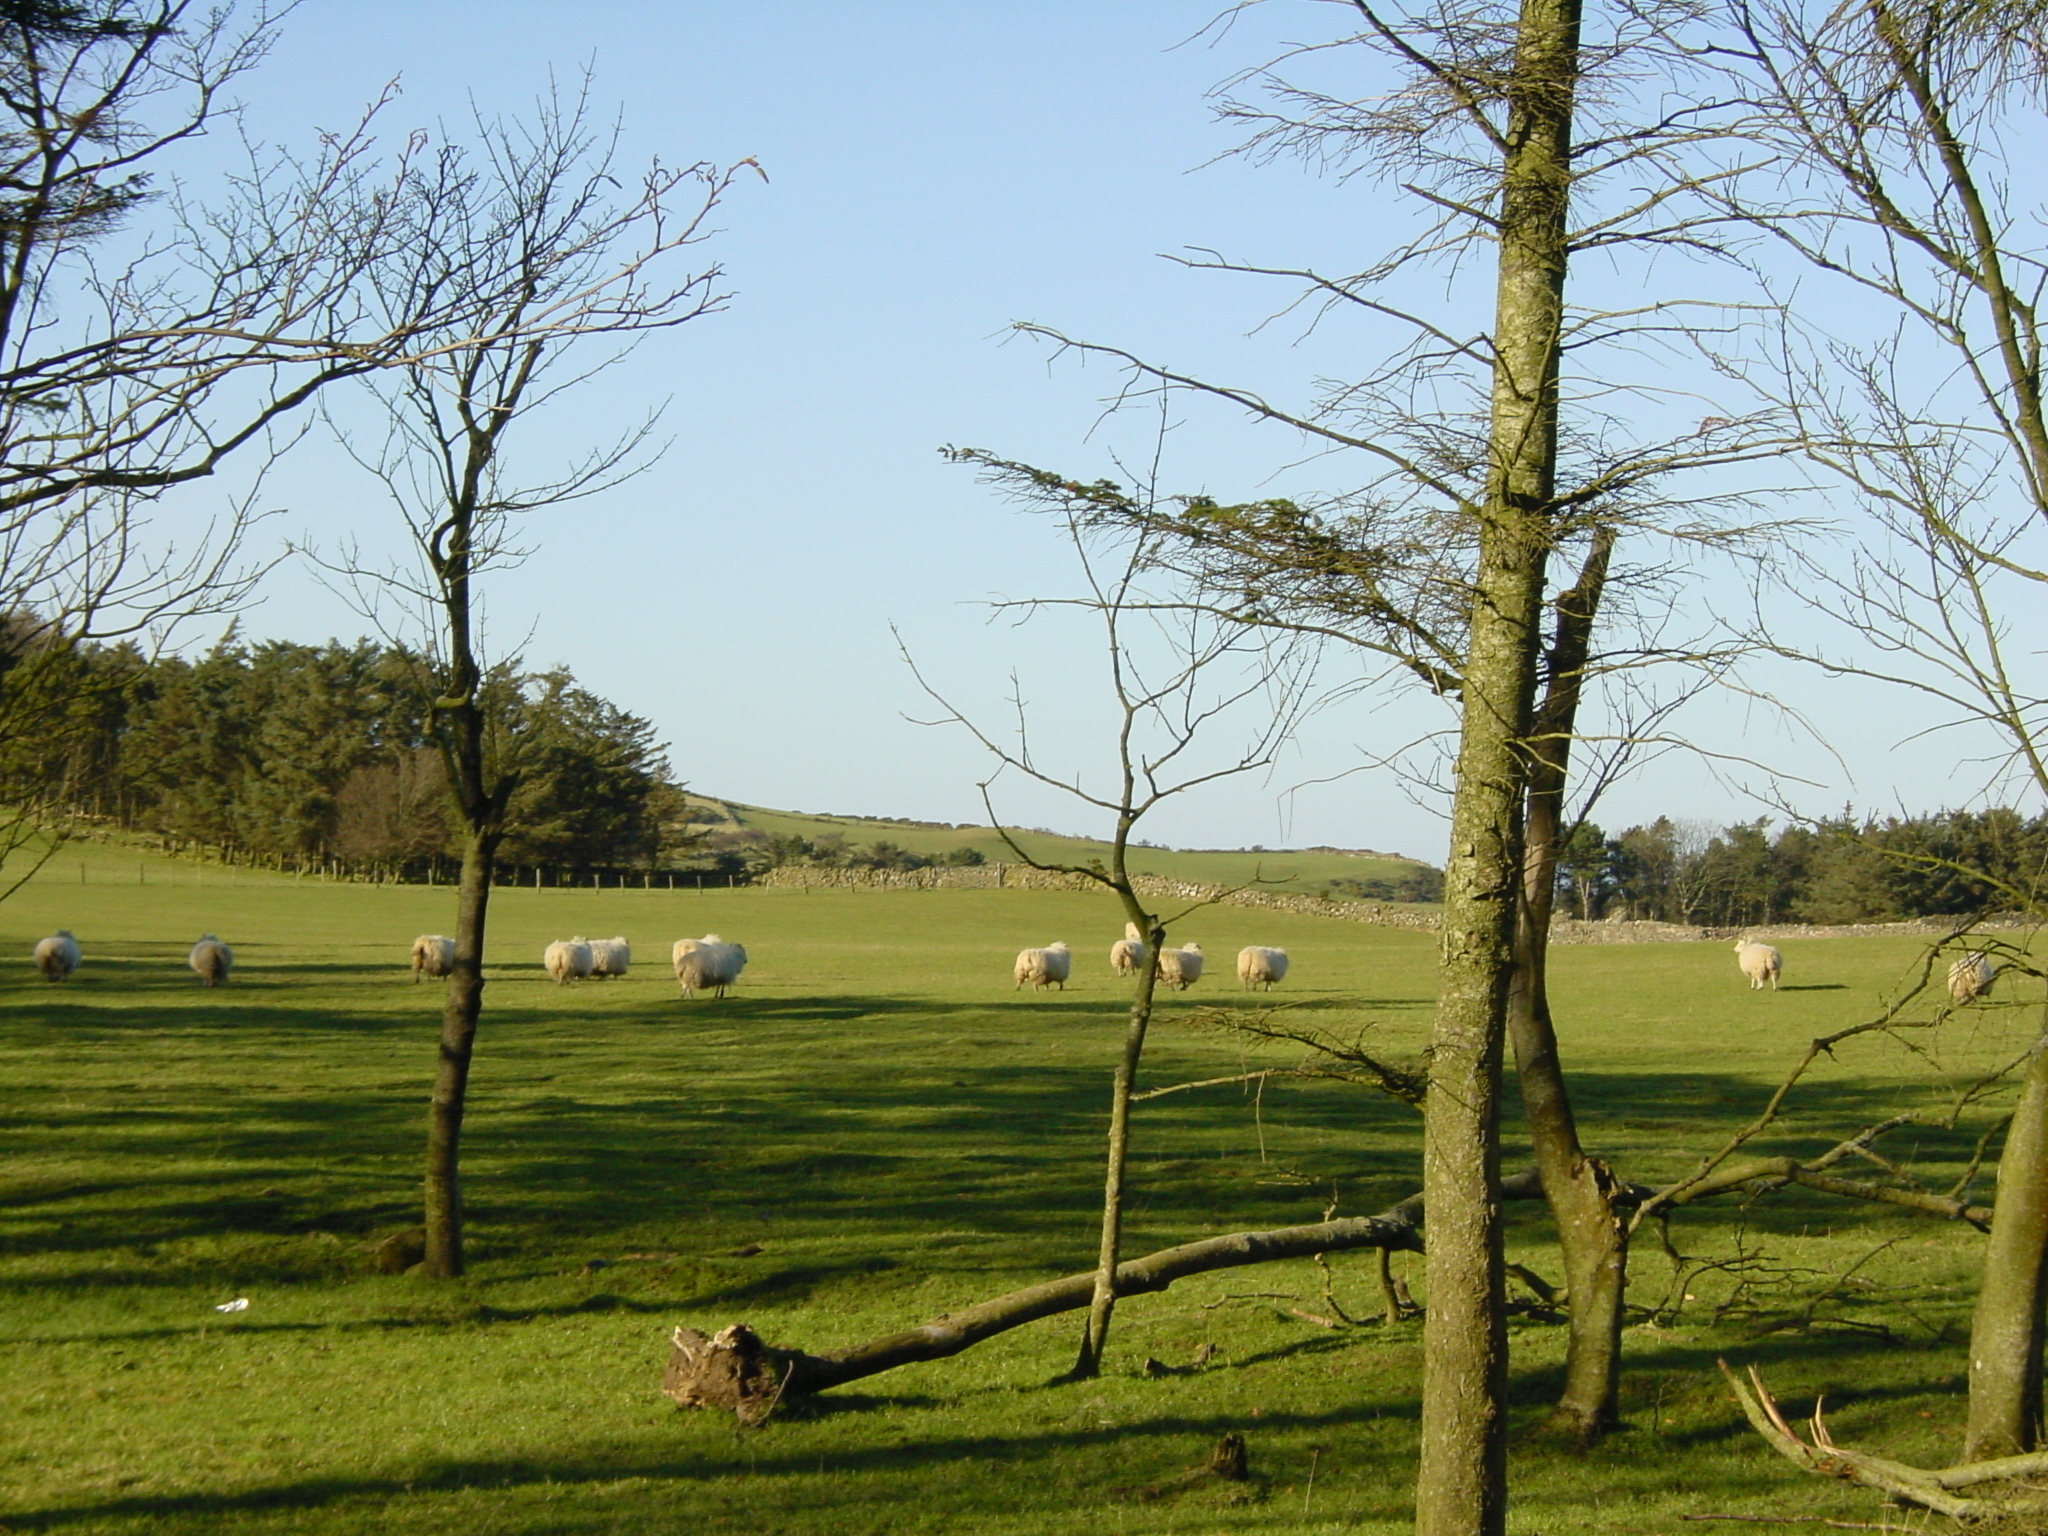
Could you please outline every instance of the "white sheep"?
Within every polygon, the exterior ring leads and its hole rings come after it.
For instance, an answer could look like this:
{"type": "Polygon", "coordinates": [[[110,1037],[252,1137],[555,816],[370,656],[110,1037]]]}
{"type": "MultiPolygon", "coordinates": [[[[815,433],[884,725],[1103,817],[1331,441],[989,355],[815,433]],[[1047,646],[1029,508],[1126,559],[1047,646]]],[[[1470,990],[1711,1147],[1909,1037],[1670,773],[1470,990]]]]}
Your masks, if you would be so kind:
{"type": "Polygon", "coordinates": [[[1776,991],[1782,968],[1781,954],[1773,947],[1753,940],[1739,939],[1734,944],[1741,973],[1749,979],[1751,990],[1761,990],[1767,978],[1772,989],[1776,991]]]}
{"type": "Polygon", "coordinates": [[[189,965],[207,987],[217,987],[226,983],[233,964],[233,953],[230,947],[211,934],[206,934],[193,946],[188,958],[189,965]]]}
{"type": "Polygon", "coordinates": [[[442,977],[452,974],[455,946],[455,941],[446,935],[419,935],[413,942],[411,954],[412,971],[416,985],[424,977],[442,977]]]}
{"type": "Polygon", "coordinates": [[[1237,957],[1237,974],[1244,991],[1259,986],[1268,991],[1286,976],[1290,960],[1285,951],[1281,949],[1255,945],[1242,948],[1237,957]]]}
{"type": "Polygon", "coordinates": [[[708,934],[701,939],[685,939],[677,941],[672,948],[672,963],[683,996],[688,997],[700,990],[708,990],[721,999],[736,982],[748,961],[747,952],[741,944],[724,942],[717,934],[708,934]]]}
{"type": "Polygon", "coordinates": [[[579,936],[567,941],[556,941],[549,944],[544,951],[544,965],[549,975],[559,984],[566,985],[571,979],[586,978],[591,974],[593,963],[591,947],[586,940],[579,936]]]}
{"type": "Polygon", "coordinates": [[[36,966],[47,981],[58,982],[66,980],[79,964],[81,956],[79,947],[71,930],[65,929],[41,940],[35,945],[33,953],[36,966]]]}
{"type": "Polygon", "coordinates": [[[1110,961],[1114,973],[1120,976],[1134,975],[1147,963],[1148,949],[1139,925],[1126,921],[1124,938],[1111,946],[1110,961]]]}
{"type": "Polygon", "coordinates": [[[592,975],[598,977],[623,977],[627,975],[631,957],[630,944],[622,935],[611,939],[590,941],[593,958],[592,975]]]}
{"type": "Polygon", "coordinates": [[[1958,1005],[1965,1005],[1989,996],[1999,969],[1988,955],[1978,952],[1969,952],[1957,959],[1947,972],[1947,988],[1952,1001],[1958,1005]]]}
{"type": "Polygon", "coordinates": [[[1029,982],[1037,991],[1056,984],[1062,991],[1071,971],[1071,953],[1068,945],[1063,940],[1043,948],[1028,948],[1018,953],[1013,970],[1015,984],[1014,991],[1029,982]]]}
{"type": "Polygon", "coordinates": [[[1199,944],[1191,943],[1180,948],[1162,948],[1157,957],[1157,976],[1160,982],[1183,991],[1201,977],[1205,958],[1199,944]]]}

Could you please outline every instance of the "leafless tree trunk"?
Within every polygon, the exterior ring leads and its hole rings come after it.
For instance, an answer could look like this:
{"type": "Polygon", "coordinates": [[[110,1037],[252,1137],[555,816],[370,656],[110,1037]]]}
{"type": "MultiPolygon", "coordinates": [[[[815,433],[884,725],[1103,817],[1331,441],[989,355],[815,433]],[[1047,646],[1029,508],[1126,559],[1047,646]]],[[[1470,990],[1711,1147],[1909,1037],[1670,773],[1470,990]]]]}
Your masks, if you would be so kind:
{"type": "Polygon", "coordinates": [[[1516,962],[1515,935],[1524,872],[1524,826],[1547,562],[1554,538],[1558,410],[1574,99],[1579,76],[1578,0],[1522,0],[1508,79],[1499,194],[1497,299],[1487,487],[1479,513],[1479,549],[1460,698],[1460,737],[1446,870],[1438,996],[1425,1105],[1424,1200],[1430,1213],[1417,1514],[1419,1536],[1497,1536],[1506,1523],[1506,1338],[1500,1214],[1492,1192],[1498,1181],[1500,1059],[1516,962]]]}
{"type": "Polygon", "coordinates": [[[1994,1212],[1970,1339],[1968,1412],[1964,1441],[1964,1460],[1976,1461],[2040,1450],[2043,1436],[2043,1318],[2048,1312],[2048,1037],[2044,1033],[2037,1044],[2000,1156],[1994,1212]]]}
{"type": "MultiPolygon", "coordinates": [[[[1496,1151],[1502,1041],[1512,1012],[1533,1127],[1552,1177],[1575,1303],[1573,1364],[1562,1415],[1582,1435],[1611,1419],[1625,1248],[1600,1169],[1579,1144],[1548,1018],[1541,953],[1563,790],[1593,619],[1610,589],[1611,538],[1622,527],[1730,550],[1769,530],[1672,516],[1685,503],[1666,488],[1678,471],[1775,456],[1787,439],[1772,413],[1712,412],[1663,443],[1625,447],[1635,426],[1599,403],[1612,387],[1588,358],[1593,349],[1671,327],[1673,308],[1566,312],[1566,268],[1577,251],[1717,251],[1719,209],[1702,209],[1685,166],[1742,106],[1703,90],[1670,115],[1638,113],[1644,77],[1698,69],[1694,8],[1654,5],[1600,13],[1602,35],[1582,52],[1577,1],[1385,8],[1356,0],[1348,7],[1383,77],[1323,90],[1277,78],[1284,63],[1340,58],[1328,42],[1304,45],[1225,86],[1257,81],[1263,103],[1223,96],[1223,114],[1253,126],[1243,154],[1372,173],[1417,199],[1435,222],[1347,276],[1206,256],[1187,265],[1290,280],[1318,324],[1340,313],[1398,327],[1405,338],[1357,381],[1327,386],[1303,408],[1030,324],[1021,329],[1125,367],[1124,400],[1179,391],[1224,403],[1373,465],[1319,504],[1186,497],[1172,512],[1101,505],[1095,515],[1165,533],[1179,551],[1161,558],[1191,578],[1179,600],[1220,619],[1338,640],[1386,658],[1459,708],[1440,993],[1427,1102],[1426,1171],[1439,1222],[1431,1245],[1419,1521],[1426,1532],[1498,1531],[1504,1516],[1501,1398],[1505,1346],[1498,1224],[1484,1194],[1496,1151]],[[1393,278],[1419,264],[1494,274],[1492,327],[1407,309],[1393,278]],[[1552,677],[1552,714],[1536,727],[1546,572],[1554,550],[1585,551],[1585,584],[1560,598],[1559,666],[1578,646],[1577,674],[1552,677]],[[1671,188],[1644,193],[1641,176],[1676,169],[1671,188]],[[1582,70],[1614,82],[1580,95],[1582,70]]],[[[1648,639],[1643,651],[1715,667],[1729,656],[1648,639]]]]}
{"type": "Polygon", "coordinates": [[[481,1014],[484,983],[482,969],[488,900],[496,845],[501,833],[471,831],[465,839],[458,889],[454,960],[443,1010],[439,1058],[430,1101],[425,1182],[425,1272],[444,1279],[463,1273],[463,1211],[460,1177],[460,1139],[475,1032],[481,1014]]]}
{"type": "Polygon", "coordinates": [[[486,665],[477,614],[477,583],[489,571],[519,558],[507,535],[520,514],[589,497],[648,467],[651,419],[541,479],[518,483],[509,468],[514,427],[561,391],[589,378],[647,333],[677,326],[723,307],[716,266],[667,280],[666,269],[705,237],[704,221],[732,183],[733,169],[651,167],[635,191],[621,196],[606,142],[591,129],[582,99],[544,102],[523,125],[480,123],[481,164],[451,145],[411,189],[419,231],[405,261],[380,272],[384,302],[402,314],[436,293],[455,315],[437,350],[375,381],[389,430],[374,449],[343,436],[359,463],[380,479],[406,518],[424,567],[423,578],[367,568],[347,550],[328,563],[356,583],[364,608],[375,615],[396,595],[415,611],[428,634],[434,719],[464,850],[457,897],[455,962],[447,990],[430,1112],[425,1183],[426,1274],[446,1279],[465,1269],[459,1151],[473,1041],[482,1010],[489,896],[511,797],[521,781],[521,696],[509,670],[486,665]],[[610,357],[586,355],[600,338],[615,347],[610,357]]]}
{"type": "MultiPolygon", "coordinates": [[[[1118,881],[1126,912],[1139,911],[1132,919],[1147,935],[1147,961],[1138,968],[1123,1047],[1113,1082],[1098,1260],[1084,1335],[1071,1375],[1078,1380],[1099,1375],[1119,1286],[1126,1171],[1130,1144],[1130,1113],[1137,1075],[1152,1014],[1157,978],[1156,956],[1166,937],[1166,928],[1139,909],[1127,877],[1118,869],[1118,881]]],[[[1121,866],[1124,839],[1119,838],[1115,856],[1121,866]]]]}
{"type": "Polygon", "coordinates": [[[1021,862],[1086,878],[1112,893],[1129,928],[1143,935],[1147,953],[1136,974],[1126,1032],[1112,1082],[1096,1280],[1072,1377],[1085,1380],[1100,1373],[1119,1286],[1133,1095],[1153,1013],[1159,952],[1174,921],[1146,911],[1131,879],[1128,856],[1136,826],[1158,804],[1191,789],[1268,766],[1304,705],[1299,659],[1236,624],[1152,601],[1142,583],[1153,567],[1157,537],[1143,519],[1100,521],[1103,506],[1132,507],[1124,493],[1102,481],[1089,485],[977,450],[953,450],[952,458],[981,467],[985,477],[1028,505],[1059,515],[1083,567],[1086,597],[1031,600],[1015,605],[1028,610],[1078,608],[1099,618],[1117,726],[1107,792],[1090,791],[1081,778],[1061,779],[1036,768],[1022,724],[1022,701],[1014,699],[1020,722],[1014,746],[999,740],[977,725],[933,687],[904,652],[921,686],[946,711],[941,722],[963,727],[1008,770],[1065,792],[1113,818],[1109,862],[1067,866],[1039,861],[1016,843],[990,801],[990,782],[981,786],[989,817],[1021,862]],[[1212,768],[1188,768],[1187,757],[1213,722],[1257,697],[1270,702],[1242,749],[1212,768]],[[1098,577],[1095,548],[1106,527],[1125,540],[1108,578],[1098,577]],[[1217,685],[1214,679],[1230,665],[1249,667],[1249,674],[1217,685]],[[1130,633],[1133,624],[1142,625],[1163,661],[1130,633]]]}
{"type": "Polygon", "coordinates": [[[1598,1438],[1616,1420],[1627,1265],[1628,1224],[1616,1207],[1617,1183],[1609,1167],[1583,1150],[1564,1077],[1546,986],[1548,937],[1555,892],[1571,743],[1597,609],[1613,545],[1612,530],[1600,530],[1575,582],[1555,603],[1556,621],[1544,671],[1548,681],[1532,732],[1522,907],[1516,930],[1516,970],[1509,1002],[1508,1032],[1516,1055],[1525,1119],[1557,1228],[1567,1281],[1570,1332],[1564,1386],[1556,1409],[1561,1423],[1582,1444],[1598,1438]]]}
{"type": "MultiPolygon", "coordinates": [[[[1729,6],[1746,86],[1758,104],[1750,139],[1776,156],[1722,185],[1725,210],[1770,235],[1772,248],[1831,281],[1846,281],[1859,302],[1823,337],[1789,325],[1777,373],[1758,382],[1796,417],[1807,457],[1838,479],[1869,515],[1865,539],[1845,565],[1833,556],[1801,562],[1787,586],[1841,624],[1852,648],[1809,657],[1828,671],[1908,686],[1933,705],[1939,720],[1982,730],[2003,748],[1986,788],[2048,794],[2048,751],[2039,737],[2039,656],[2011,643],[2014,615],[2038,611],[2048,591],[2048,407],[2043,401],[2039,253],[2014,233],[2031,227],[2033,208],[2010,183],[2009,146],[2040,127],[2040,61],[2048,55],[2048,26],[2025,8],[1867,3],[1824,16],[1787,4],[1729,6]],[[1881,307],[1872,331],[1843,335],[1873,300],[1881,307]]],[[[2041,1355],[2048,1344],[2048,1112],[2037,1059],[1999,1161],[1999,1199],[1973,1326],[1968,1454],[2037,1449],[2043,1432],[2041,1355]]],[[[2044,911],[2039,887],[2004,892],[2014,908],[2044,911]]]]}

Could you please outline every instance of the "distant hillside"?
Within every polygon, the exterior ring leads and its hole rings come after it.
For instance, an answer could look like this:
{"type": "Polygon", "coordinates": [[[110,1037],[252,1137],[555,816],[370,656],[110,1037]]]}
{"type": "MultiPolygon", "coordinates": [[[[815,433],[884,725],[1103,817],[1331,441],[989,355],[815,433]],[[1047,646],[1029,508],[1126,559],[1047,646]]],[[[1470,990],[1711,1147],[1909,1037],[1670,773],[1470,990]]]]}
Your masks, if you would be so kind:
{"type": "MultiPolygon", "coordinates": [[[[1305,891],[1359,894],[1350,883],[1410,881],[1433,870],[1419,861],[1375,851],[1320,847],[1301,850],[1212,850],[1133,849],[1130,862],[1134,872],[1229,885],[1258,880],[1305,891]]],[[[688,796],[692,825],[810,840],[836,837],[853,846],[885,842],[919,856],[939,857],[971,847],[990,862],[1015,860],[1016,855],[989,826],[782,811],[694,794],[688,796]]],[[[1039,830],[1011,828],[1011,835],[1030,856],[1049,862],[1077,863],[1108,856],[1108,844],[1039,830]]]]}

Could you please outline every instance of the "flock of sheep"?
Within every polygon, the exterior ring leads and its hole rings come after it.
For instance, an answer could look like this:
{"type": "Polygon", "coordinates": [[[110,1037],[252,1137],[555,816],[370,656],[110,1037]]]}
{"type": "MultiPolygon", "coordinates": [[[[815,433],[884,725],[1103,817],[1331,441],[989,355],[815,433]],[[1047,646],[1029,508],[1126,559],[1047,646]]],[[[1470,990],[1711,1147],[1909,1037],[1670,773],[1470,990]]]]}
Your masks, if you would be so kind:
{"type": "MultiPolygon", "coordinates": [[[[60,982],[68,979],[81,963],[81,950],[71,930],[64,929],[37,942],[33,950],[34,962],[39,972],[47,981],[60,982]]],[[[216,987],[225,983],[233,966],[233,950],[212,934],[205,934],[195,943],[188,956],[188,963],[206,987],[216,987]]]]}
{"type": "MultiPolygon", "coordinates": [[[[1971,951],[1963,954],[1951,964],[1946,977],[1946,987],[1952,1002],[1960,1007],[1988,997],[2000,968],[1983,952],[1971,951]]],[[[1754,940],[1737,939],[1734,946],[1740,970],[1749,981],[1752,990],[1761,990],[1767,982],[1776,991],[1783,966],[1780,952],[1774,947],[1754,940]]]]}
{"type": "MultiPolygon", "coordinates": [[[[681,939],[672,946],[672,965],[683,996],[688,997],[702,990],[722,998],[737,981],[748,960],[745,948],[711,933],[700,939],[681,939]]],[[[631,960],[631,945],[624,936],[594,940],[578,937],[548,943],[543,954],[543,969],[561,986],[575,980],[625,977],[631,960]]],[[[420,935],[412,945],[412,969],[415,980],[448,975],[453,969],[454,939],[441,935],[420,935]]]]}
{"type": "MultiPolygon", "coordinates": [[[[672,967],[684,997],[703,990],[724,998],[747,964],[746,948],[709,933],[701,939],[681,939],[672,946],[672,967]]],[[[632,950],[625,937],[591,940],[580,937],[550,943],[544,951],[543,966],[556,983],[626,976],[632,950]]],[[[1063,987],[1071,975],[1072,951],[1064,941],[1022,950],[1015,959],[1013,989],[1063,987]]],[[[1971,951],[1952,962],[1945,981],[1952,1001],[1959,1006],[1988,997],[1999,969],[1987,954],[1971,951]]],[[[1290,960],[1283,949],[1250,944],[1237,955],[1237,973],[1242,988],[1269,990],[1287,975],[1290,960]]],[[[1738,939],[1734,945],[1739,968],[1753,990],[1777,989],[1784,964],[1777,948],[1754,940],[1738,939]]],[[[80,964],[82,951],[68,928],[37,942],[33,951],[35,966],[47,981],[64,982],[80,964]]],[[[1153,960],[1159,983],[1184,991],[1203,975],[1204,955],[1198,943],[1162,949],[1153,960]]],[[[232,948],[208,933],[191,948],[187,962],[206,987],[217,987],[227,982],[233,963],[232,948]]],[[[455,940],[443,935],[420,935],[412,944],[413,980],[449,975],[453,967],[455,940]]],[[[1136,925],[1127,923],[1125,935],[1108,952],[1113,973],[1130,977],[1146,964],[1148,947],[1136,925]]]]}
{"type": "MultiPolygon", "coordinates": [[[[1013,966],[1014,991],[1028,984],[1038,991],[1054,985],[1063,990],[1071,974],[1072,951],[1064,941],[1041,948],[1027,948],[1019,953],[1013,966]]],[[[1283,949],[1255,945],[1242,948],[1237,958],[1238,979],[1246,991],[1258,986],[1267,991],[1286,976],[1290,960],[1283,949]]],[[[1154,960],[1158,982],[1182,991],[1201,978],[1205,958],[1198,942],[1175,948],[1162,948],[1154,960]]],[[[1111,946],[1109,955],[1112,971],[1119,976],[1134,976],[1147,962],[1148,947],[1136,925],[1127,923],[1124,937],[1111,946]]]]}

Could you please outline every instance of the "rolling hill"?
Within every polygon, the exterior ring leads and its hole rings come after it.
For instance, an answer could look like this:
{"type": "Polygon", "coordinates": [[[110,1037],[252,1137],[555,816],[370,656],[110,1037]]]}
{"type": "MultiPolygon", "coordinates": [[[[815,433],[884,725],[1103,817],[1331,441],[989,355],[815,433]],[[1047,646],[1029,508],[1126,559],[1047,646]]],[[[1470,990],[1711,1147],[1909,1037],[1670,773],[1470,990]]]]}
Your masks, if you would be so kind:
{"type": "MultiPolygon", "coordinates": [[[[1431,869],[1419,861],[1394,854],[1324,847],[1295,850],[1182,850],[1146,847],[1132,850],[1131,863],[1135,872],[1221,884],[1236,884],[1258,879],[1291,889],[1323,893],[1335,882],[1396,881],[1431,869]]],[[[939,857],[972,847],[990,862],[1015,860],[1017,855],[990,826],[785,811],[691,794],[692,824],[723,830],[758,832],[772,837],[799,836],[814,843],[833,837],[855,846],[885,842],[919,856],[939,857]]],[[[1030,857],[1050,862],[1077,863],[1108,856],[1107,843],[1034,829],[1010,828],[1008,833],[1030,857]]]]}

